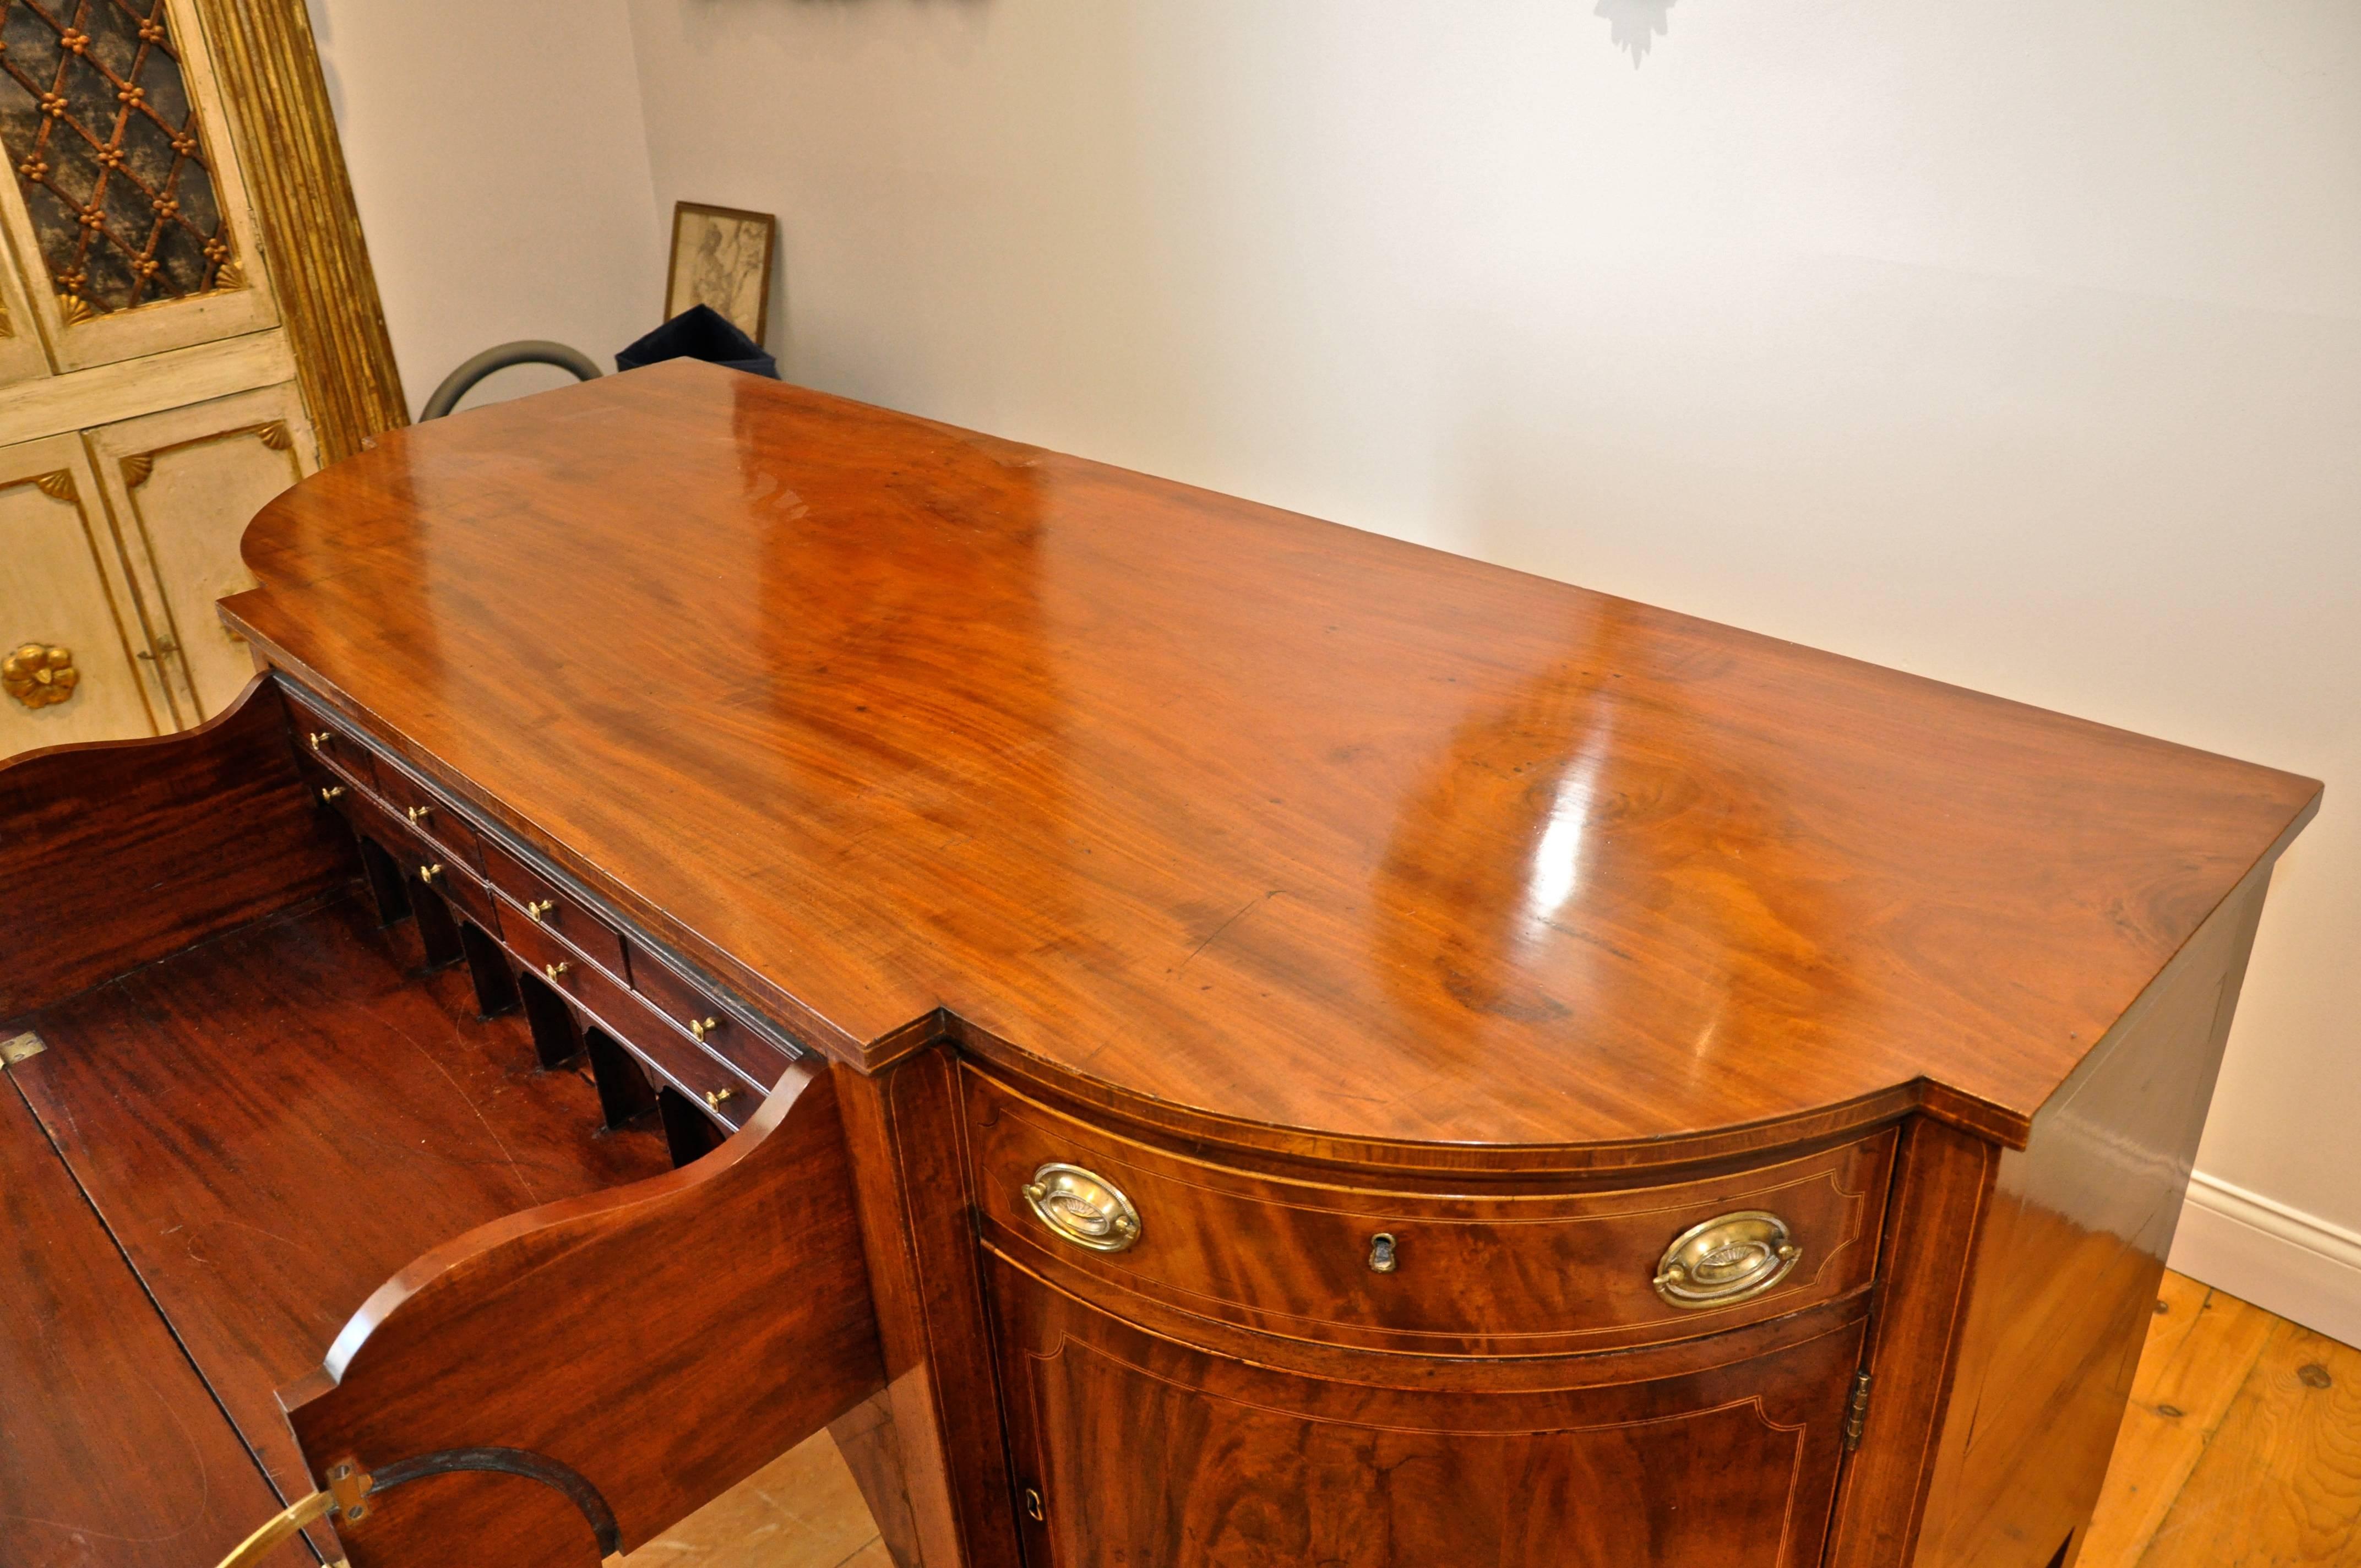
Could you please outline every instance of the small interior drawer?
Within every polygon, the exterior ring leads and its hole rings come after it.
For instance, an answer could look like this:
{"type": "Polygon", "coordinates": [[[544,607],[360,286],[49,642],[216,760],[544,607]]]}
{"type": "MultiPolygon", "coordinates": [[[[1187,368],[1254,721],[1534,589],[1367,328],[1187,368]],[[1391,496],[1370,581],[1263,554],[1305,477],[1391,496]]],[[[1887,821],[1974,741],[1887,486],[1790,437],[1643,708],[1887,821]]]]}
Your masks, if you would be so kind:
{"type": "Polygon", "coordinates": [[[367,807],[399,835],[397,840],[387,844],[406,883],[432,890],[497,938],[504,931],[495,899],[478,874],[442,844],[432,842],[408,829],[389,815],[367,807]]]}
{"type": "Polygon", "coordinates": [[[662,1080],[669,1083],[734,1128],[763,1100],[769,1082],[757,1087],[685,1036],[638,996],[537,926],[512,919],[505,943],[529,970],[568,995],[607,1033],[650,1066],[662,1080]]]}
{"type": "Polygon", "coordinates": [[[297,744],[302,754],[369,790],[377,789],[375,761],[369,749],[358,740],[352,727],[340,718],[335,718],[282,685],[280,689],[295,730],[297,744]]]}
{"type": "Polygon", "coordinates": [[[1872,1280],[1896,1135],[1887,1127],[1852,1143],[1708,1177],[1613,1189],[1494,1194],[1434,1190],[1389,1191],[1238,1170],[1148,1145],[1049,1108],[969,1068],[962,1082],[978,1206],[994,1240],[1060,1271],[1084,1274],[1194,1314],[1322,1343],[1450,1355],[1551,1354],[1656,1343],[1716,1332],[1835,1299],[1872,1280]],[[1057,1225],[1059,1204],[1114,1231],[1081,1241],[1057,1225]],[[1674,1260],[1706,1271],[1694,1277],[1670,1271],[1674,1260]]]}
{"type": "Polygon", "coordinates": [[[480,877],[484,866],[478,836],[466,819],[438,795],[390,763],[378,767],[379,792],[395,814],[406,819],[412,827],[480,877]]]}
{"type": "Polygon", "coordinates": [[[631,944],[631,976],[635,989],[654,1007],[751,1080],[767,1087],[774,1083],[793,1058],[741,1021],[702,987],[682,976],[642,945],[631,944]]]}
{"type": "Polygon", "coordinates": [[[622,938],[616,929],[492,839],[479,836],[484,868],[492,885],[507,895],[513,916],[537,924],[618,977],[630,978],[622,938]]]}

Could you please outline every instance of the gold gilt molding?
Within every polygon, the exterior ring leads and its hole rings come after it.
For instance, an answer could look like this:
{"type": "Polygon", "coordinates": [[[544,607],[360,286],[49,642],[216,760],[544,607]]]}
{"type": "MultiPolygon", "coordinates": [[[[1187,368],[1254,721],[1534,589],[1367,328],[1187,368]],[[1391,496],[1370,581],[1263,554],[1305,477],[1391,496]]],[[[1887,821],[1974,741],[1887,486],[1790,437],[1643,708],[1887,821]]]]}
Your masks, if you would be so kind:
{"type": "Polygon", "coordinates": [[[406,405],[303,0],[193,0],[229,107],[233,138],[262,231],[261,240],[297,365],[298,378],[324,463],[352,455],[369,436],[408,422],[406,405]]]}

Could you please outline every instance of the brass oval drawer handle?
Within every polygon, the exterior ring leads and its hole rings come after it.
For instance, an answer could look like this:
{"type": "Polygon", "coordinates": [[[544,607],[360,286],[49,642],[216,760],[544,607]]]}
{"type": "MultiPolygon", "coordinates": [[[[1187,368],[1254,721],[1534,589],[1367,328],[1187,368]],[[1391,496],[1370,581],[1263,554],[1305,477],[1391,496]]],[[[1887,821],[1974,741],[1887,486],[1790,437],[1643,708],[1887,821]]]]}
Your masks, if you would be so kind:
{"type": "Polygon", "coordinates": [[[431,886],[438,877],[442,876],[445,869],[440,862],[420,867],[419,875],[422,883],[431,886]]]}
{"type": "Polygon", "coordinates": [[[524,911],[527,916],[537,923],[543,923],[546,916],[555,910],[556,906],[554,900],[544,900],[526,902],[524,911]]]}
{"type": "Polygon", "coordinates": [[[345,795],[347,792],[344,785],[324,786],[319,791],[320,798],[324,803],[332,803],[345,795]]]}
{"type": "Polygon", "coordinates": [[[1021,1191],[1035,1214],[1048,1229],[1063,1239],[1089,1250],[1108,1253],[1124,1251],[1137,1243],[1142,1233],[1141,1218],[1128,1198],[1112,1184],[1086,1169],[1061,1162],[1042,1165],[1021,1191]]]}
{"type": "Polygon", "coordinates": [[[1803,1255],[1782,1217],[1769,1212],[1745,1211],[1726,1214],[1690,1228],[1674,1240],[1660,1262],[1653,1282],[1658,1296],[1675,1307],[1693,1310],[1728,1305],[1762,1294],[1783,1281],[1803,1255]]]}
{"type": "Polygon", "coordinates": [[[688,1026],[693,1037],[700,1043],[707,1041],[709,1035],[718,1032],[721,1026],[720,1021],[712,1015],[699,1020],[692,1020],[688,1026]]]}
{"type": "Polygon", "coordinates": [[[432,815],[432,806],[412,806],[407,808],[407,817],[412,825],[421,825],[432,815]]]}
{"type": "Polygon", "coordinates": [[[555,981],[570,970],[570,962],[562,960],[556,962],[544,964],[544,974],[548,980],[555,981]]]}

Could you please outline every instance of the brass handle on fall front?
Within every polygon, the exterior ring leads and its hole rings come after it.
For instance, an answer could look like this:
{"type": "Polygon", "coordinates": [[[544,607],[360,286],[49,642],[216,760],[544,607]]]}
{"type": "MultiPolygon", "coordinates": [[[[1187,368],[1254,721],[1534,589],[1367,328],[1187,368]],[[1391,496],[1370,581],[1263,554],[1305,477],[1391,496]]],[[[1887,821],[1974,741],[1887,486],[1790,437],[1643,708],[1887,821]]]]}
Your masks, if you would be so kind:
{"type": "Polygon", "coordinates": [[[545,916],[556,908],[554,900],[528,901],[524,906],[524,912],[528,917],[538,923],[544,922],[545,916]]]}
{"type": "Polygon", "coordinates": [[[364,1500],[373,1486],[373,1477],[348,1460],[330,1467],[328,1489],[313,1493],[284,1508],[232,1550],[217,1568],[255,1568],[269,1560],[278,1550],[315,1521],[339,1514],[357,1520],[369,1513],[369,1505],[364,1500]]]}
{"type": "Polygon", "coordinates": [[[1690,1228],[1674,1240],[1661,1260],[1653,1284],[1661,1299],[1678,1308],[1698,1310],[1732,1304],[1766,1292],[1787,1277],[1803,1255],[1785,1222],[1773,1212],[1746,1210],[1726,1214],[1690,1228]]]}
{"type": "Polygon", "coordinates": [[[1020,1192],[1044,1226],[1066,1241],[1090,1250],[1110,1253],[1126,1250],[1139,1240],[1143,1229],[1137,1211],[1122,1191],[1092,1171],[1061,1162],[1042,1165],[1020,1192]]]}
{"type": "Polygon", "coordinates": [[[709,1034],[716,1032],[721,1027],[720,1022],[716,1017],[708,1016],[700,1020],[692,1020],[688,1025],[693,1037],[702,1044],[707,1040],[709,1034]]]}

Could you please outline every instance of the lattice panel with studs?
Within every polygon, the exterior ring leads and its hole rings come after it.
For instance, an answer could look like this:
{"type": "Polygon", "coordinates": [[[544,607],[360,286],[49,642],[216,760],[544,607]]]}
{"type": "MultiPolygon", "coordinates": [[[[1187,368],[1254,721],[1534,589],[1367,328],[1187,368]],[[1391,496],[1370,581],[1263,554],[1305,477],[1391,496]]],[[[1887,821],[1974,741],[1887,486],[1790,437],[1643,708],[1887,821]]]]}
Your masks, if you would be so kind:
{"type": "Polygon", "coordinates": [[[44,263],[69,321],[240,284],[212,169],[162,0],[0,0],[0,138],[27,208],[44,263]]]}

